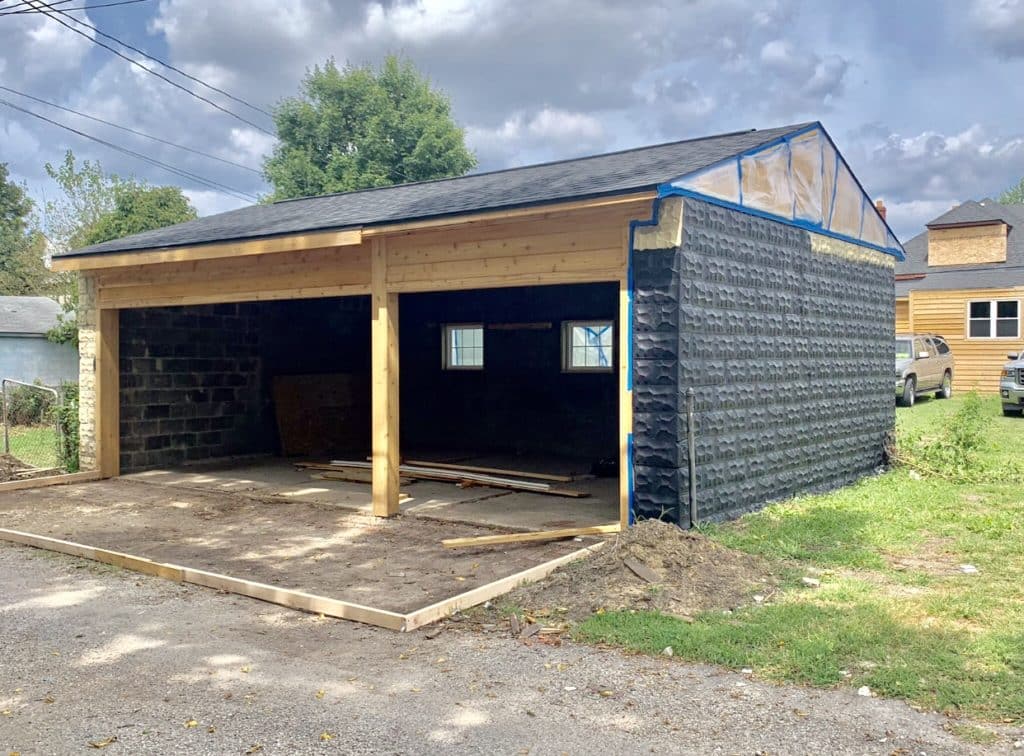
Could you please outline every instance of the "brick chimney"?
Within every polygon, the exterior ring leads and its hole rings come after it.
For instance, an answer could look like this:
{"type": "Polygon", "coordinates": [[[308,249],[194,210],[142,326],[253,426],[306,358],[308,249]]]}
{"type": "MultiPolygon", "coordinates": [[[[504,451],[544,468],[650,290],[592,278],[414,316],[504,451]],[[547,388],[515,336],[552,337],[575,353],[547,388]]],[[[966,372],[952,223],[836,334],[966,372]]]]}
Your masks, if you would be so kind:
{"type": "Polygon", "coordinates": [[[881,216],[884,221],[886,218],[887,209],[882,199],[878,199],[875,203],[875,206],[880,216],[881,216]]]}

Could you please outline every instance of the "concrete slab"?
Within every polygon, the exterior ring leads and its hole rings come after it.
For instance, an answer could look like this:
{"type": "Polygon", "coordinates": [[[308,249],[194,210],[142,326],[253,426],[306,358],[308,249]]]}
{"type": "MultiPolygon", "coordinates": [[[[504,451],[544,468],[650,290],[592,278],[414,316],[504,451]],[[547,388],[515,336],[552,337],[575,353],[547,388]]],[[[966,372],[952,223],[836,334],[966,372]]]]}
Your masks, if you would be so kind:
{"type": "MultiPolygon", "coordinates": [[[[578,527],[612,522],[618,520],[618,491],[616,479],[603,478],[578,481],[573,487],[591,493],[588,498],[572,499],[483,487],[462,488],[450,483],[420,480],[403,487],[401,491],[409,496],[400,507],[404,515],[480,525],[527,530],[578,527]]],[[[365,484],[314,479],[310,471],[297,469],[287,460],[276,457],[228,461],[209,465],[150,471],[122,476],[126,479],[178,488],[238,493],[334,506],[366,513],[371,511],[370,485],[365,484]]],[[[485,464],[501,467],[502,459],[488,457],[485,464]]],[[[563,466],[552,463],[555,470],[563,466]]],[[[515,463],[504,465],[511,469],[515,463]]]]}

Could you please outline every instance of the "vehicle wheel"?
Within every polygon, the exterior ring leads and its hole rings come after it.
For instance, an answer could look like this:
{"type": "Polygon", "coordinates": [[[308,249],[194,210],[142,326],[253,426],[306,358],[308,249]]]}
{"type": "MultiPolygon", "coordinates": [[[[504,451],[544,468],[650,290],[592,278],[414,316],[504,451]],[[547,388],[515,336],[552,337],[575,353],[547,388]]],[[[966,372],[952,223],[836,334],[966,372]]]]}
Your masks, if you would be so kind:
{"type": "Polygon", "coordinates": [[[1003,415],[1009,417],[1020,417],[1024,411],[1020,409],[1014,408],[1009,408],[1004,406],[1002,409],[1003,415]]]}
{"type": "Polygon", "coordinates": [[[950,371],[946,371],[944,374],[940,390],[935,393],[935,399],[948,399],[952,397],[951,376],[950,371]]]}
{"type": "Polygon", "coordinates": [[[905,379],[903,394],[900,400],[900,405],[906,407],[912,407],[915,401],[916,381],[912,376],[905,379]]]}

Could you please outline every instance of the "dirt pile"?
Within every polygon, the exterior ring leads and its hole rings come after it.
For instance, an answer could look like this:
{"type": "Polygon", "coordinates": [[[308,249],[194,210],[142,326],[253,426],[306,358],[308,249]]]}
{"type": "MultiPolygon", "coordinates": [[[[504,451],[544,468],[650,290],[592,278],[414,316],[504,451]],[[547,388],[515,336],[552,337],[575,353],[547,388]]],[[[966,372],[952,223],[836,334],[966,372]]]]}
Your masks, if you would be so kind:
{"type": "Polygon", "coordinates": [[[602,550],[588,558],[561,568],[543,581],[520,588],[507,597],[507,601],[537,615],[559,615],[578,622],[598,610],[653,610],[684,617],[712,609],[730,609],[752,601],[755,594],[769,597],[778,581],[767,562],[758,557],[727,548],[696,532],[685,531],[672,524],[652,520],[645,521],[610,539],[602,550]]]}
{"type": "Polygon", "coordinates": [[[4,482],[21,478],[26,476],[19,477],[14,474],[31,468],[12,455],[8,454],[0,454],[0,482],[4,482]]]}

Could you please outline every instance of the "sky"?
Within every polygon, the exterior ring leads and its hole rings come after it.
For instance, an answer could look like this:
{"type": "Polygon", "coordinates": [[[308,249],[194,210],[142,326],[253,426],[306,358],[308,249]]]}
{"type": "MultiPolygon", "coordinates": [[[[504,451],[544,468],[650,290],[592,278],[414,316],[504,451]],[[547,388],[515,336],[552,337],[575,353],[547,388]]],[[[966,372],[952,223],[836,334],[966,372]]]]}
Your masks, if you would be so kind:
{"type": "MultiPolygon", "coordinates": [[[[904,241],[922,230],[925,223],[963,200],[997,195],[1024,175],[1024,0],[812,0],[151,0],[128,4],[69,11],[62,19],[82,35],[39,13],[0,15],[0,85],[212,155],[226,163],[145,139],[0,90],[1,99],[217,184],[177,175],[0,104],[0,158],[39,203],[55,193],[43,165],[59,162],[68,148],[118,174],[182,187],[202,216],[232,209],[269,190],[258,171],[273,143],[271,118],[156,65],[155,70],[245,118],[241,120],[215,109],[95,44],[103,41],[131,57],[140,57],[66,18],[71,16],[265,110],[297,91],[306,70],[332,56],[341,64],[377,64],[389,53],[403,54],[452,99],[453,112],[484,171],[731,131],[821,120],[871,196],[885,201],[891,226],[904,241]]],[[[117,0],[74,0],[61,4],[70,10],[117,0]]],[[[24,3],[0,0],[0,14],[24,3]]]]}

